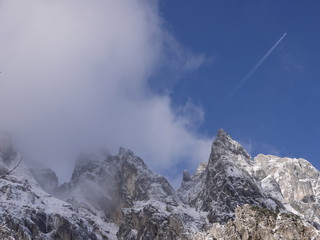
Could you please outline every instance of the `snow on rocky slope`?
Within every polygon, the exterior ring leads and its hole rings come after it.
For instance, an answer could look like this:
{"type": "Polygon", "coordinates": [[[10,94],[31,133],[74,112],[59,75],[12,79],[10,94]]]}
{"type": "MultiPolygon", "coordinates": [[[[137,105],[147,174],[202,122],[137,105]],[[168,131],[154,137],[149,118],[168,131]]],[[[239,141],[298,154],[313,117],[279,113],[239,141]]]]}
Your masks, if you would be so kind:
{"type": "Polygon", "coordinates": [[[20,163],[21,157],[13,148],[8,139],[6,143],[0,145],[0,170],[1,174],[0,185],[0,234],[4,234],[0,238],[4,239],[8,234],[15,239],[87,239],[107,239],[115,234],[117,230],[117,226],[111,223],[96,224],[102,221],[98,217],[92,214],[85,208],[77,209],[70,204],[53,197],[42,189],[39,184],[33,177],[30,171],[23,161],[20,163]],[[12,173],[6,174],[16,166],[18,166],[12,173]],[[2,230],[10,229],[6,231],[2,230]]]}
{"type": "Polygon", "coordinates": [[[119,154],[115,156],[107,155],[103,156],[95,155],[84,156],[77,162],[72,177],[71,182],[62,186],[59,193],[66,201],[71,203],[75,206],[83,206],[93,212],[99,211],[101,215],[120,226],[117,236],[120,239],[157,239],[157,237],[163,239],[171,239],[182,238],[183,236],[194,235],[198,232],[203,230],[207,222],[205,213],[198,212],[182,203],[175,191],[164,177],[151,171],[143,161],[132,152],[120,147],[119,154]]]}
{"type": "Polygon", "coordinates": [[[294,240],[320,240],[320,233],[311,225],[304,221],[296,215],[291,213],[277,212],[272,211],[255,207],[251,205],[244,205],[244,206],[236,208],[235,216],[235,220],[229,220],[226,224],[214,223],[210,230],[204,233],[199,233],[195,236],[197,240],[206,240],[210,239],[221,240],[248,240],[252,239],[261,240],[294,240]]]}
{"type": "Polygon", "coordinates": [[[58,187],[56,175],[49,169],[30,169],[22,162],[12,173],[6,174],[20,161],[20,156],[14,149],[8,136],[0,138],[0,172],[3,176],[0,180],[0,239],[7,239],[13,238],[18,239],[191,239],[258,239],[268,233],[268,239],[320,239],[320,235],[316,228],[319,224],[319,209],[320,195],[319,172],[304,159],[292,159],[261,155],[252,160],[247,152],[223,130],[219,130],[218,135],[212,145],[212,151],[208,162],[201,162],[194,175],[184,171],[181,188],[176,192],[164,177],[151,171],[143,161],[131,151],[120,148],[118,155],[102,154],[90,154],[81,156],[77,162],[70,181],[58,187]]]}
{"type": "MultiPolygon", "coordinates": [[[[261,154],[252,160],[239,143],[235,141],[223,130],[219,130],[218,135],[212,146],[212,151],[208,163],[202,162],[192,177],[188,172],[184,172],[182,184],[178,193],[183,202],[197,209],[209,212],[208,217],[215,227],[217,222],[224,224],[228,223],[237,217],[239,221],[243,221],[245,216],[236,215],[238,207],[247,204],[265,209],[264,213],[270,211],[278,215],[279,212],[292,213],[298,216],[302,225],[308,225],[308,229],[313,226],[314,237],[305,237],[302,239],[320,239],[319,232],[315,229],[319,230],[320,192],[320,173],[307,161],[303,159],[298,159],[282,158],[274,156],[261,154]]],[[[282,238],[274,232],[272,239],[299,239],[299,237],[291,238],[282,238]]],[[[228,238],[217,238],[219,239],[230,239],[228,238]]],[[[213,226],[214,231],[218,230],[213,226]]],[[[293,222],[291,227],[295,226],[293,222]]]]}
{"type": "Polygon", "coordinates": [[[261,182],[264,189],[280,199],[290,212],[291,211],[304,217],[309,222],[319,229],[320,229],[320,172],[307,161],[303,159],[289,158],[282,158],[270,155],[263,155],[259,154],[254,160],[255,164],[253,170],[253,175],[261,182]]]}
{"type": "Polygon", "coordinates": [[[196,209],[209,212],[208,218],[210,222],[224,222],[233,217],[237,206],[246,204],[250,204],[262,207],[266,207],[273,210],[280,209],[284,209],[282,203],[267,192],[262,188],[260,183],[249,173],[254,166],[254,163],[248,154],[239,143],[229,137],[224,130],[219,130],[218,135],[212,145],[212,151],[205,169],[197,172],[194,177],[190,177],[185,173],[181,188],[177,191],[183,201],[196,209]]]}

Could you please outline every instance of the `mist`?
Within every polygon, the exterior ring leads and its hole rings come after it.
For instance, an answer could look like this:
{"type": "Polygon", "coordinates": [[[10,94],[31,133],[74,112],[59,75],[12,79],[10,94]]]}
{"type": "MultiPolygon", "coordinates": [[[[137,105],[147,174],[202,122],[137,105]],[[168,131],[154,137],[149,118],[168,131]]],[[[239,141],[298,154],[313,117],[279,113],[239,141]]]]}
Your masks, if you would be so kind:
{"type": "Polygon", "coordinates": [[[28,0],[2,0],[0,6],[0,130],[10,132],[18,149],[28,159],[40,162],[56,171],[61,182],[70,178],[77,155],[83,152],[94,151],[104,148],[115,154],[120,146],[133,150],[154,170],[172,177],[183,168],[194,167],[198,162],[207,160],[209,155],[211,139],[197,134],[196,128],[204,120],[204,113],[201,107],[189,101],[185,105],[173,107],[169,94],[159,94],[150,87],[150,79],[155,78],[165,69],[170,73],[161,80],[171,86],[178,80],[182,81],[184,75],[197,70],[206,60],[203,55],[194,53],[185,46],[181,45],[167,29],[166,24],[161,17],[157,1],[133,0],[28,0]]]}

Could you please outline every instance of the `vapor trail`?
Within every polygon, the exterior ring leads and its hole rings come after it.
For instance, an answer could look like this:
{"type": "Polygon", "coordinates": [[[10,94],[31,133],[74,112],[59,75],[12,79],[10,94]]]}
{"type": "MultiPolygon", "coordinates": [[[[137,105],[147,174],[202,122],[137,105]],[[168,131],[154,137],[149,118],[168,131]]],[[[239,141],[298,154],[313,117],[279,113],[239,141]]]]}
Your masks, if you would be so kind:
{"type": "Polygon", "coordinates": [[[239,82],[230,92],[227,96],[226,100],[227,100],[233,97],[237,92],[248,80],[253,74],[262,64],[273,51],[280,43],[283,40],[287,33],[284,33],[283,35],[273,46],[256,64],[239,82]]]}

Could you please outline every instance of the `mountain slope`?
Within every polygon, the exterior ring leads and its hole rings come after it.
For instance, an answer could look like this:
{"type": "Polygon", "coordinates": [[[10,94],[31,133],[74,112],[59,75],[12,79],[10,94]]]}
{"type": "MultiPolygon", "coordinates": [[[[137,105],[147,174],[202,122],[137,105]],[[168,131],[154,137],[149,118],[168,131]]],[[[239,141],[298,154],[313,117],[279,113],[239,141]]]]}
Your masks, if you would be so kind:
{"type": "Polygon", "coordinates": [[[0,181],[0,219],[2,229],[11,229],[2,233],[8,233],[16,239],[84,239],[109,239],[109,237],[114,235],[117,230],[117,225],[110,223],[96,224],[102,221],[100,218],[90,213],[87,209],[83,208],[76,209],[72,205],[53,197],[42,189],[38,183],[33,177],[30,171],[23,161],[19,163],[21,156],[11,148],[5,148],[1,145],[0,160],[1,165],[0,169],[2,173],[7,173],[16,166],[19,165],[11,174],[4,174],[0,181]]]}
{"type": "Polygon", "coordinates": [[[175,191],[164,177],[152,172],[141,159],[128,150],[120,148],[118,155],[113,156],[109,155],[105,156],[92,155],[88,156],[83,156],[77,163],[70,183],[63,186],[60,190],[65,201],[69,202],[76,206],[84,206],[94,212],[98,211],[106,217],[120,226],[119,232],[117,234],[118,238],[123,239],[148,238],[152,239],[161,238],[175,239],[184,235],[193,234],[202,230],[206,224],[206,218],[205,214],[195,211],[182,203],[175,191]]]}
{"type": "Polygon", "coordinates": [[[0,239],[133,239],[259,239],[263,236],[270,240],[291,239],[306,239],[319,240],[319,209],[320,195],[319,172],[307,160],[299,159],[281,158],[269,155],[259,155],[253,160],[240,144],[234,140],[224,130],[220,130],[212,145],[212,150],[208,162],[201,162],[194,175],[184,172],[181,187],[177,193],[164,177],[151,171],[142,159],[129,150],[120,148],[118,155],[102,154],[92,154],[82,155],[77,161],[70,182],[57,187],[57,178],[52,170],[37,168],[29,169],[24,162],[20,162],[21,157],[14,149],[9,136],[0,137],[0,198],[0,239]]]}
{"type": "Polygon", "coordinates": [[[217,223],[213,224],[212,228],[205,233],[199,233],[196,237],[197,240],[205,240],[209,239],[224,240],[245,240],[254,239],[261,240],[259,239],[270,240],[296,239],[303,240],[320,240],[320,234],[310,225],[294,214],[288,213],[275,212],[265,209],[255,207],[248,205],[244,205],[244,206],[236,208],[235,216],[235,220],[230,220],[224,225],[217,223]]]}
{"type": "Polygon", "coordinates": [[[282,158],[270,155],[260,155],[255,158],[255,166],[253,174],[263,183],[262,185],[265,190],[281,196],[281,199],[289,211],[292,211],[292,209],[302,216],[320,230],[320,172],[307,161],[303,159],[287,158],[282,158]],[[270,181],[277,185],[277,189],[272,189],[270,186],[270,181]]]}
{"type": "Polygon", "coordinates": [[[218,134],[212,145],[212,149],[207,166],[200,174],[196,174],[193,178],[189,179],[185,176],[181,187],[178,192],[184,202],[197,209],[209,212],[208,218],[210,222],[224,222],[234,217],[235,208],[239,205],[250,204],[262,207],[266,207],[273,210],[284,208],[281,202],[271,196],[261,187],[259,182],[250,174],[250,169],[252,169],[254,164],[249,155],[238,142],[234,141],[224,130],[219,130],[218,134]],[[195,183],[188,183],[191,179],[195,183]]]}

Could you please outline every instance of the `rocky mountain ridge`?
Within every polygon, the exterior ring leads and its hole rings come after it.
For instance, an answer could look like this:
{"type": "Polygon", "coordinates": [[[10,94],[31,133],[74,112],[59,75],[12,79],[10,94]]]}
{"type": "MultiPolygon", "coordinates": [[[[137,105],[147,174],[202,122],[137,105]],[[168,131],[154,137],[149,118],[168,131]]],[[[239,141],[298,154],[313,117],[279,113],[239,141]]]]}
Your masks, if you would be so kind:
{"type": "MultiPolygon", "coordinates": [[[[0,222],[0,235],[3,239],[13,237],[17,239],[256,239],[267,234],[265,239],[320,239],[319,228],[319,215],[320,194],[319,171],[305,160],[284,158],[268,155],[259,155],[253,160],[240,144],[234,140],[224,130],[220,130],[212,145],[212,150],[208,162],[201,162],[194,175],[185,171],[180,189],[176,192],[164,177],[151,171],[142,159],[129,150],[120,147],[118,155],[102,154],[83,155],[78,159],[70,182],[58,187],[55,174],[49,169],[29,169],[23,161],[16,170],[0,179],[0,222]],[[257,223],[254,227],[250,221],[257,223]]],[[[14,149],[11,140],[7,137],[0,139],[0,170],[6,173],[16,165],[20,156],[14,149]]]]}
{"type": "Polygon", "coordinates": [[[270,211],[271,210],[256,207],[246,204],[241,207],[237,207],[235,213],[235,220],[229,220],[226,224],[214,223],[211,229],[210,229],[205,233],[199,233],[195,238],[199,240],[211,239],[222,240],[242,240],[257,239],[272,240],[295,239],[304,240],[315,239],[319,239],[319,233],[310,224],[306,223],[296,215],[291,213],[278,212],[270,211]]]}
{"type": "MultiPolygon", "coordinates": [[[[96,216],[89,214],[85,208],[77,209],[68,203],[55,198],[43,190],[33,177],[27,166],[22,162],[14,173],[6,176],[0,181],[0,211],[1,225],[9,229],[10,235],[16,239],[108,239],[108,236],[114,227],[113,224],[102,224],[95,228],[91,223],[101,221],[96,216]]],[[[17,153],[15,157],[11,156],[11,160],[9,165],[7,165],[10,169],[18,163],[20,157],[17,153]]]]}
{"type": "Polygon", "coordinates": [[[219,130],[218,135],[212,145],[212,149],[206,169],[200,175],[196,174],[193,181],[197,183],[188,189],[185,188],[186,182],[185,177],[181,189],[177,190],[184,202],[195,208],[209,213],[208,217],[210,222],[225,222],[230,218],[234,217],[235,210],[238,205],[250,204],[262,207],[266,207],[273,210],[284,208],[280,201],[274,198],[263,189],[257,180],[249,173],[254,164],[249,155],[238,142],[235,141],[222,130],[219,130]]]}

